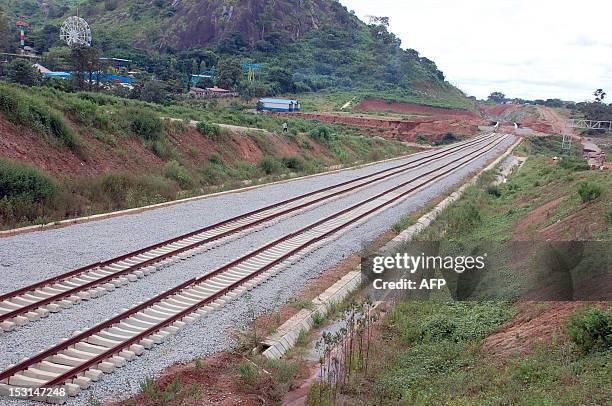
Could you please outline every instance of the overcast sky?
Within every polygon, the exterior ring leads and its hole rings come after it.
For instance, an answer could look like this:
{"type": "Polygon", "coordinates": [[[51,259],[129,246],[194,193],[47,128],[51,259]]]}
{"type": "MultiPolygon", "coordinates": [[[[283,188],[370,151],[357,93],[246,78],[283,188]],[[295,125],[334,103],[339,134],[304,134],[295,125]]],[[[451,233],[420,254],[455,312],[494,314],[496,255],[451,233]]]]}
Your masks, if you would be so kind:
{"type": "Polygon", "coordinates": [[[412,48],[436,62],[448,80],[470,95],[482,98],[499,89],[509,97],[519,97],[528,99],[547,98],[581,101],[593,98],[591,94],[597,88],[603,87],[612,96],[612,1],[608,0],[434,0],[400,1],[396,0],[339,0],[350,10],[354,10],[362,20],[369,15],[390,16],[390,28],[402,41],[402,48],[412,48]]]}

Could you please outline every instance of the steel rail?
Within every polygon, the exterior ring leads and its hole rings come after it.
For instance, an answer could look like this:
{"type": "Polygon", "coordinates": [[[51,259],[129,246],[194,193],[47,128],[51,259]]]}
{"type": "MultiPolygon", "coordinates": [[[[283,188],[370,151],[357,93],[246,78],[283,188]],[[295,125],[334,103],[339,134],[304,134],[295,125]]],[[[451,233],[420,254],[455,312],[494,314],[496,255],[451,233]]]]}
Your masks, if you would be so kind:
{"type": "MultiPolygon", "coordinates": [[[[67,278],[96,268],[113,264],[134,256],[150,251],[189,237],[196,235],[261,212],[275,208],[312,195],[343,186],[350,183],[358,181],[423,160],[454,149],[458,149],[472,143],[477,142],[490,135],[488,134],[478,139],[472,140],[468,142],[455,145],[451,147],[417,159],[410,162],[362,176],[354,179],[336,184],[310,192],[257,209],[245,213],[222,221],[161,242],[106,260],[93,263],[38,282],[1,295],[0,296],[0,302],[19,294],[26,293],[39,287],[62,281],[67,278]]],[[[429,151],[421,153],[426,155],[429,151]]]]}
{"type": "MultiPolygon", "coordinates": [[[[486,135],[468,143],[459,145],[413,161],[384,170],[312,192],[242,215],[202,229],[207,230],[219,227],[257,213],[313,195],[365,179],[372,178],[367,181],[304,203],[297,206],[290,207],[280,212],[276,212],[264,217],[214,236],[174,250],[156,257],[125,268],[102,277],[42,299],[0,315],[0,322],[8,320],[51,303],[61,300],[113,280],[124,275],[146,267],[213,241],[220,239],[271,220],[331,198],[388,178],[406,171],[438,160],[462,150],[487,141],[492,136],[486,135]],[[374,177],[385,172],[389,172],[379,178],[374,177]],[[433,158],[425,161],[428,158],[433,158]]],[[[17,297],[21,294],[31,292],[42,287],[65,280],[73,275],[75,271],[71,271],[69,276],[61,275],[0,296],[0,307],[3,300],[9,300],[17,297]]],[[[163,243],[155,244],[153,249],[160,248],[159,244],[168,245],[190,237],[204,231],[199,230],[174,238],[163,243]]],[[[117,258],[135,257],[145,252],[151,251],[151,246],[117,258]]],[[[92,268],[93,265],[77,269],[80,274],[92,269],[103,266],[103,262],[97,264],[102,264],[92,268]]],[[[121,261],[114,259],[105,262],[117,263],[121,261]]]]}
{"type": "MultiPolygon", "coordinates": [[[[257,276],[282,262],[307,247],[326,238],[340,230],[389,205],[418,189],[471,162],[499,145],[507,137],[503,136],[488,145],[452,161],[454,163],[465,160],[452,167],[446,166],[444,171],[404,191],[351,219],[296,247],[246,276],[232,283],[205,299],[186,308],[163,321],[114,346],[51,380],[47,381],[44,386],[53,386],[61,383],[111,357],[118,352],[180,319],[192,313],[201,307],[218,299],[257,276]]],[[[322,224],[408,185],[416,180],[426,177],[440,171],[440,168],[436,168],[388,190],[342,210],[274,241],[236,260],[231,262],[208,274],[187,281],[123,313],[38,354],[32,358],[10,368],[0,374],[0,381],[6,379],[55,354],[121,321],[150,306],[179,292],[188,286],[197,284],[210,279],[233,267],[237,264],[289,239],[303,234],[322,224]]]]}

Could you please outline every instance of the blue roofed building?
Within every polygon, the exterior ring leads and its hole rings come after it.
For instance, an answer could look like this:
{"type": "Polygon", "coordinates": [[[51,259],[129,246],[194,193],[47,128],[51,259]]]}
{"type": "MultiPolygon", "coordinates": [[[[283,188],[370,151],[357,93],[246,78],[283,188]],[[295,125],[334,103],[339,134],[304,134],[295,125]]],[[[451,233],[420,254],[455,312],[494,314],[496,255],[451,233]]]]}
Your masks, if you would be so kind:
{"type": "Polygon", "coordinates": [[[287,99],[267,98],[263,98],[258,100],[258,108],[265,111],[295,112],[300,110],[300,105],[299,101],[295,100],[287,99]]]}

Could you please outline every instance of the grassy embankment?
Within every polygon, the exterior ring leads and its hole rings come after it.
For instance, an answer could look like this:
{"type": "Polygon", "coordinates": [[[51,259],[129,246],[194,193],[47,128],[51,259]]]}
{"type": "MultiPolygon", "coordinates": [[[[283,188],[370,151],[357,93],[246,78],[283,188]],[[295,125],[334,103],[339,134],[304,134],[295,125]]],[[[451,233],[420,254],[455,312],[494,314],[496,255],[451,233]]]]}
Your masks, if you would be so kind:
{"type": "Polygon", "coordinates": [[[409,148],[399,143],[355,135],[354,129],[343,126],[322,125],[314,120],[287,118],[291,130],[287,135],[277,134],[281,141],[297,153],[286,155],[276,147],[267,134],[248,130],[247,135],[264,155],[256,162],[244,160],[235,149],[235,136],[229,131],[218,127],[215,123],[254,127],[277,133],[284,118],[243,113],[245,106],[236,101],[226,108],[213,102],[163,106],[94,93],[66,93],[46,87],[28,88],[0,83],[0,115],[19,129],[34,132],[42,145],[52,145],[68,156],[72,155],[85,164],[100,151],[109,152],[122,159],[134,159],[141,170],[133,171],[122,170],[87,177],[66,173],[54,176],[39,169],[0,157],[0,228],[7,228],[158,203],[218,190],[244,186],[242,181],[265,182],[285,177],[319,172],[332,165],[374,161],[411,152],[409,148]],[[198,132],[212,146],[203,159],[195,158],[201,154],[195,146],[180,150],[181,137],[188,130],[188,120],[199,120],[198,132]],[[153,166],[138,162],[130,143],[136,140],[157,164],[153,166]],[[162,120],[161,116],[185,120],[174,121],[162,120]]]}
{"type": "Polygon", "coordinates": [[[462,109],[471,111],[475,110],[475,106],[471,101],[460,94],[454,89],[449,87],[447,92],[441,92],[435,96],[425,94],[421,92],[392,90],[393,91],[353,90],[349,91],[335,90],[325,90],[314,93],[307,93],[291,96],[300,100],[303,111],[312,112],[322,111],[329,112],[333,112],[344,111],[340,109],[346,102],[352,101],[350,108],[343,110],[348,112],[353,107],[361,102],[365,98],[373,98],[392,101],[421,104],[436,107],[462,109]]]}
{"type": "MultiPolygon", "coordinates": [[[[352,361],[351,377],[337,385],[315,383],[310,389],[309,404],[314,405],[346,402],[350,404],[523,404],[554,405],[605,404],[612,394],[609,365],[612,360],[612,310],[589,305],[579,309],[550,336],[523,355],[495,356],[483,349],[483,338],[516,315],[517,309],[512,303],[495,301],[458,303],[427,301],[410,301],[393,305],[375,333],[370,343],[373,351],[365,361],[358,357],[352,361]],[[368,364],[368,371],[364,372],[363,364],[368,364]]],[[[501,186],[491,187],[492,174],[486,174],[478,184],[468,189],[464,197],[444,211],[438,219],[417,238],[424,240],[511,240],[518,223],[534,208],[559,197],[565,199],[548,212],[546,220],[531,227],[526,235],[537,239],[538,233],[572,213],[588,213],[593,226],[575,230],[571,235],[561,232],[558,239],[590,239],[609,240],[612,223],[612,209],[609,204],[612,178],[609,172],[586,172],[584,163],[576,157],[556,166],[550,159],[560,148],[559,140],[549,141],[535,138],[525,142],[518,151],[529,155],[528,161],[501,186]]]]}

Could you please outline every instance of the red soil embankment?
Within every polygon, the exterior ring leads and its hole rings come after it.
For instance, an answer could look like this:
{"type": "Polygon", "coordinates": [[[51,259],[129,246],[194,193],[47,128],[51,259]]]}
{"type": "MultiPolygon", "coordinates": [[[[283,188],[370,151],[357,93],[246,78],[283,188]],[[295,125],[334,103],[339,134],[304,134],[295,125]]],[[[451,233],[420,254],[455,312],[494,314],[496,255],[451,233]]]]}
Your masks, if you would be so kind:
{"type": "Polygon", "coordinates": [[[428,137],[432,140],[439,139],[446,133],[450,132],[457,135],[464,136],[473,136],[478,130],[478,125],[483,124],[482,119],[468,118],[440,119],[436,117],[427,117],[404,120],[382,117],[376,118],[350,115],[323,113],[307,113],[303,112],[291,113],[272,112],[267,114],[282,115],[292,115],[319,120],[324,123],[333,124],[351,125],[369,129],[367,130],[378,129],[373,133],[368,131],[367,135],[380,136],[387,139],[395,139],[408,142],[412,142],[416,140],[417,135],[423,135],[428,137]]]}
{"type": "Polygon", "coordinates": [[[413,114],[422,114],[433,115],[438,118],[447,117],[458,117],[481,118],[478,114],[467,110],[437,107],[404,102],[391,101],[369,98],[365,98],[360,104],[355,107],[355,110],[360,111],[394,112],[396,113],[413,114]]]}
{"type": "MultiPolygon", "coordinates": [[[[109,172],[128,172],[138,174],[150,174],[152,168],[160,168],[166,163],[140,140],[134,137],[122,136],[108,137],[105,142],[88,133],[82,134],[81,151],[78,155],[51,137],[42,135],[24,127],[14,125],[4,120],[0,113],[0,156],[28,163],[40,169],[57,176],[94,176],[109,172]]],[[[221,140],[213,140],[203,135],[194,128],[187,125],[183,131],[168,136],[168,147],[181,157],[181,161],[189,167],[196,168],[208,159],[211,153],[218,152],[226,162],[233,162],[238,159],[256,163],[272,150],[276,156],[302,155],[311,154],[327,156],[327,152],[316,142],[310,140],[311,150],[305,151],[296,143],[272,133],[262,132],[259,137],[249,136],[248,131],[226,130],[221,140]]]]}
{"type": "Polygon", "coordinates": [[[487,115],[493,117],[498,117],[508,115],[509,112],[515,111],[518,105],[508,104],[502,104],[488,105],[482,104],[484,105],[480,105],[480,109],[487,115]]]}
{"type": "Polygon", "coordinates": [[[387,118],[362,117],[349,115],[340,115],[324,113],[313,113],[300,112],[296,113],[268,113],[279,115],[299,115],[300,117],[313,119],[330,124],[338,124],[381,129],[385,131],[379,135],[391,138],[397,134],[410,131],[421,123],[435,121],[432,119],[428,119],[415,121],[411,121],[387,118]]]}

